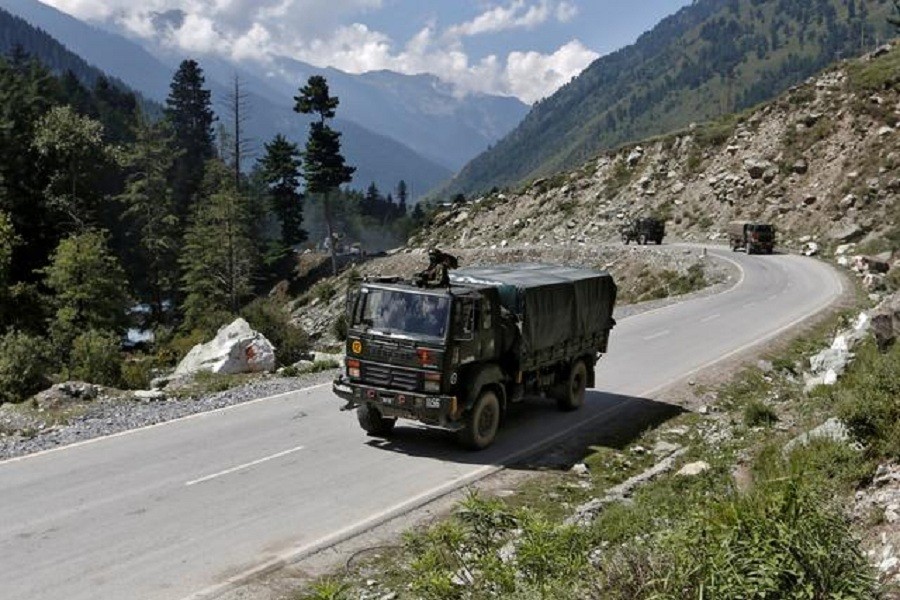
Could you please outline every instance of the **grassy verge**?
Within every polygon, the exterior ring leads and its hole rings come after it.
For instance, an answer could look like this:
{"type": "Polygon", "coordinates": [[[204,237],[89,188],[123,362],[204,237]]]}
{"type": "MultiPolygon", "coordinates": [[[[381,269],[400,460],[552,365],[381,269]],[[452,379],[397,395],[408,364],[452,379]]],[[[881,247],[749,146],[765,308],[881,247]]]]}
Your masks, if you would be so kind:
{"type": "Polygon", "coordinates": [[[846,507],[855,490],[869,482],[878,464],[900,457],[900,380],[900,346],[883,355],[865,343],[846,376],[836,386],[805,393],[799,373],[808,356],[825,345],[837,324],[833,321],[818,328],[761,366],[745,369],[723,387],[697,392],[713,399],[710,415],[682,414],[621,448],[591,447],[584,458],[588,473],[554,472],[539,474],[505,499],[473,495],[459,505],[451,517],[426,530],[408,533],[399,545],[295,595],[303,600],[374,598],[454,600],[491,598],[594,599],[730,598],[877,598],[885,595],[859,544],[866,524],[850,520],[846,507]],[[626,501],[609,504],[587,521],[567,522],[578,504],[603,495],[615,485],[644,470],[678,445],[689,449],[674,470],[638,488],[626,501]],[[799,434],[835,416],[841,416],[862,448],[825,438],[785,446],[799,434]],[[683,462],[699,466],[696,476],[674,473],[683,462]]]}

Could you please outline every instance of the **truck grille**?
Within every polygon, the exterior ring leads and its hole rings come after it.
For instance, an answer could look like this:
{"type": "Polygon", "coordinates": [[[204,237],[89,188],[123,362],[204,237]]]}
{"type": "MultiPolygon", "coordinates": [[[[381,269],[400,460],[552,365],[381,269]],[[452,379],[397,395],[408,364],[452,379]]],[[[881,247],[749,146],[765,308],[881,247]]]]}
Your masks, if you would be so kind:
{"type": "Polygon", "coordinates": [[[419,378],[417,373],[390,367],[392,366],[373,364],[364,364],[362,368],[362,378],[366,383],[380,387],[409,391],[417,391],[419,388],[419,378]]]}

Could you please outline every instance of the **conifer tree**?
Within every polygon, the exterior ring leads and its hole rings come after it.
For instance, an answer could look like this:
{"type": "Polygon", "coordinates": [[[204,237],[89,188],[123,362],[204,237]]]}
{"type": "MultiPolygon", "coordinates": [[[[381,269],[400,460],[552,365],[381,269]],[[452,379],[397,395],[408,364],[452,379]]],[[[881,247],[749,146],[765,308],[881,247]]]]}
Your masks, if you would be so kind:
{"type": "Polygon", "coordinates": [[[173,146],[171,129],[166,120],[156,124],[144,123],[137,130],[137,140],[126,151],[123,165],[128,173],[124,192],[117,199],[126,206],[122,216],[126,239],[134,255],[135,271],[132,277],[136,288],[147,296],[155,323],[163,320],[166,301],[174,301],[178,287],[179,272],[177,258],[179,243],[178,219],[175,210],[173,191],[168,181],[168,175],[178,155],[173,146]]]}
{"type": "Polygon", "coordinates": [[[405,180],[401,180],[398,184],[397,191],[397,195],[399,204],[400,214],[402,216],[406,216],[408,208],[407,205],[408,192],[407,187],[405,180]]]}
{"type": "Polygon", "coordinates": [[[233,173],[224,163],[215,159],[207,163],[201,201],[196,205],[191,224],[186,233],[180,262],[183,269],[182,286],[185,296],[183,308],[187,327],[214,330],[226,315],[235,315],[253,290],[253,279],[257,264],[256,245],[253,238],[252,214],[246,200],[234,187],[233,173]]]}
{"type": "Polygon", "coordinates": [[[87,230],[62,240],[53,255],[50,265],[44,270],[47,285],[55,294],[56,314],[52,329],[54,340],[61,353],[67,354],[75,337],[88,330],[106,331],[123,334],[127,323],[126,311],[129,303],[128,284],[123,270],[118,260],[109,250],[106,233],[98,230],[87,230]]]}
{"type": "Polygon", "coordinates": [[[184,60],[176,72],[170,85],[170,92],[166,102],[165,114],[173,129],[175,145],[180,152],[173,169],[173,186],[177,213],[183,224],[191,213],[194,199],[200,188],[204,175],[205,163],[214,156],[213,124],[215,117],[211,107],[211,92],[204,88],[205,80],[202,69],[195,60],[184,60]]]}
{"type": "Polygon", "coordinates": [[[303,217],[303,197],[299,190],[301,173],[300,168],[302,163],[298,146],[288,141],[283,135],[279,134],[270,143],[265,145],[265,154],[260,162],[263,179],[268,189],[272,210],[279,219],[281,227],[281,244],[285,247],[290,247],[306,240],[306,232],[302,229],[303,217]]]}
{"type": "Polygon", "coordinates": [[[312,76],[304,87],[299,90],[294,109],[297,113],[314,115],[319,118],[311,123],[304,156],[303,172],[306,180],[308,193],[319,195],[322,199],[333,273],[337,275],[337,264],[335,256],[335,236],[329,196],[343,184],[351,181],[356,168],[345,165],[345,160],[341,153],[340,138],[341,134],[330,127],[327,122],[334,117],[340,99],[331,96],[326,79],[321,76],[312,76]]]}

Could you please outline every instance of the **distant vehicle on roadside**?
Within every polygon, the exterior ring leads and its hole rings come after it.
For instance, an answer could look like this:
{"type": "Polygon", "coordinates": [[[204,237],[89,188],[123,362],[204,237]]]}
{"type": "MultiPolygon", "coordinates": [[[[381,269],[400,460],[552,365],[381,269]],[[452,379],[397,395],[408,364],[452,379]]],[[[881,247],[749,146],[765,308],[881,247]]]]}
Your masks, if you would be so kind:
{"type": "Polygon", "coordinates": [[[626,245],[634,241],[642,245],[653,242],[658,245],[662,243],[665,235],[665,225],[662,220],[652,217],[646,217],[633,220],[625,224],[621,230],[622,240],[626,245]]]}
{"type": "Polygon", "coordinates": [[[775,229],[771,224],[748,221],[734,221],[729,224],[728,233],[730,244],[733,251],[743,250],[748,254],[758,253],[773,254],[775,241],[775,229]]]}

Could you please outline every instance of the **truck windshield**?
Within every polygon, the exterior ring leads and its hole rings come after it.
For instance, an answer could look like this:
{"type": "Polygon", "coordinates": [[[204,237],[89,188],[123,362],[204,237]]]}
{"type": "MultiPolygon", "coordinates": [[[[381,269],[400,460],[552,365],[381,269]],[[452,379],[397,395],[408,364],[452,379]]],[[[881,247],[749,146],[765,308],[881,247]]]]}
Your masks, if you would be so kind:
{"type": "Polygon", "coordinates": [[[450,307],[449,297],[426,294],[420,294],[389,290],[368,289],[363,291],[355,314],[354,325],[363,327],[369,330],[394,335],[425,336],[444,339],[446,332],[450,307]]]}

